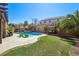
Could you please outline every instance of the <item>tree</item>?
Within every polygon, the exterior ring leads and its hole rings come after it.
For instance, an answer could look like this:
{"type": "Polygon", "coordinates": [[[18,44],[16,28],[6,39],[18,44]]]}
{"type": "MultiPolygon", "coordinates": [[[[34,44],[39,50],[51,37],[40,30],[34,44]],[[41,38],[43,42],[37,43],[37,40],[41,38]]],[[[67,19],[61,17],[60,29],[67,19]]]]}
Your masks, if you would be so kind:
{"type": "Polygon", "coordinates": [[[75,28],[76,24],[74,20],[73,18],[72,20],[72,14],[68,19],[67,17],[65,18],[64,19],[60,24],[59,26],[63,31],[68,32],[73,29],[75,28]]]}
{"type": "Polygon", "coordinates": [[[32,24],[29,24],[28,26],[29,30],[32,30],[32,24]]]}
{"type": "Polygon", "coordinates": [[[14,27],[12,26],[8,26],[8,31],[10,32],[14,32],[14,27]]]}
{"type": "Polygon", "coordinates": [[[74,13],[73,18],[76,23],[76,26],[74,30],[74,34],[77,36],[79,36],[79,11],[78,10],[74,13]]]}
{"type": "Polygon", "coordinates": [[[59,23],[59,27],[63,33],[64,30],[64,32],[68,32],[76,35],[79,35],[78,32],[79,34],[79,29],[78,31],[79,27],[79,12],[77,10],[74,15],[73,13],[72,15],[70,14],[65,17],[62,22],[59,23]]]}
{"type": "Polygon", "coordinates": [[[15,25],[13,24],[9,24],[7,30],[8,28],[8,36],[12,36],[14,31],[15,31],[15,25]]]}
{"type": "Polygon", "coordinates": [[[11,23],[7,25],[15,27],[15,24],[11,23]]]}
{"type": "Polygon", "coordinates": [[[79,11],[78,10],[74,13],[73,18],[75,21],[77,26],[79,26],[79,11]]]}
{"type": "Polygon", "coordinates": [[[36,28],[38,20],[39,19],[36,18],[32,19],[32,25],[33,31],[36,31],[36,28]]]}
{"type": "Polygon", "coordinates": [[[28,22],[26,21],[24,21],[24,26],[27,26],[28,24],[28,22]]]}

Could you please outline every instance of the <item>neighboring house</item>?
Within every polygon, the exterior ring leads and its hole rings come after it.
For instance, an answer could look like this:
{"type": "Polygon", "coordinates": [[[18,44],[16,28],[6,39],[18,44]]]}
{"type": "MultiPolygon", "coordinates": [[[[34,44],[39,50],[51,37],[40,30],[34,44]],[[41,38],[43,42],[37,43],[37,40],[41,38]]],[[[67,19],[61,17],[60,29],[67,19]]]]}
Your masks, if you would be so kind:
{"type": "Polygon", "coordinates": [[[63,21],[61,20],[65,17],[63,16],[59,17],[48,18],[41,20],[37,26],[36,27],[36,31],[43,32],[45,32],[45,28],[46,26],[49,30],[53,30],[51,29],[55,28],[56,21],[57,22],[63,21]]]}
{"type": "Polygon", "coordinates": [[[27,31],[28,30],[28,26],[24,26],[23,25],[19,26],[19,31],[23,32],[21,31],[27,31]]]}
{"type": "Polygon", "coordinates": [[[28,26],[24,26],[23,24],[16,24],[15,31],[15,32],[19,32],[26,31],[28,30],[28,26]]]}
{"type": "Polygon", "coordinates": [[[0,3],[0,43],[2,43],[2,38],[5,38],[7,35],[7,31],[8,19],[7,10],[6,12],[7,8],[5,7],[9,4],[4,3],[0,3]]]}

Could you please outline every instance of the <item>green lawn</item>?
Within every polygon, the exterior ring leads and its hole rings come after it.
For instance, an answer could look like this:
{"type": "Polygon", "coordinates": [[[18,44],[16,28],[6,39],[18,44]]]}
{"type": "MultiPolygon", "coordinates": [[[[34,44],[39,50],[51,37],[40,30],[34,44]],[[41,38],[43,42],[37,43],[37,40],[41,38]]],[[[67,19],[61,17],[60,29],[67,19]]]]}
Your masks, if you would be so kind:
{"type": "Polygon", "coordinates": [[[50,35],[43,37],[39,38],[39,39],[36,43],[29,45],[20,46],[9,50],[3,53],[2,55],[9,56],[56,56],[61,55],[59,56],[63,55],[64,56],[69,55],[69,49],[73,46],[67,43],[69,42],[66,42],[61,39],[63,38],[60,38],[55,36],[51,36],[50,35]]]}

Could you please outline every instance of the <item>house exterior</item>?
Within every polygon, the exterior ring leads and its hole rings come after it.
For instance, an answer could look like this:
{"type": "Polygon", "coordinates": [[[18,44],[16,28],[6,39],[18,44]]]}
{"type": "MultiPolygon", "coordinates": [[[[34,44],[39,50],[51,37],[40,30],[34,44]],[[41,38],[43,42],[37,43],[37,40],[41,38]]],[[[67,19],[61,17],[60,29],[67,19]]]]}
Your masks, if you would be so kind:
{"type": "Polygon", "coordinates": [[[43,32],[45,32],[45,28],[46,26],[49,30],[50,31],[56,27],[56,22],[58,22],[63,21],[61,20],[65,17],[63,16],[58,17],[48,18],[47,18],[40,21],[36,27],[36,31],[43,32]]]}
{"type": "Polygon", "coordinates": [[[0,43],[2,43],[2,38],[5,38],[7,36],[7,32],[8,20],[8,16],[7,13],[8,15],[7,10],[9,10],[5,7],[9,4],[4,3],[0,3],[0,43]]]}
{"type": "Polygon", "coordinates": [[[26,31],[28,30],[28,26],[24,26],[23,24],[16,24],[15,27],[16,25],[15,30],[15,32],[19,32],[26,31]]]}

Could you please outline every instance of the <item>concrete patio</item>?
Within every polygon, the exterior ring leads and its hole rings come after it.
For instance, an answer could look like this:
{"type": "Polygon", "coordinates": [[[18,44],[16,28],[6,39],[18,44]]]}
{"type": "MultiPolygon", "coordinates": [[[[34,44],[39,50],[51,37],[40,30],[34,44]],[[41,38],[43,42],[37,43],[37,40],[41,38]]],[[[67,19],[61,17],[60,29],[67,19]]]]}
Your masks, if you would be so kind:
{"type": "Polygon", "coordinates": [[[37,40],[38,42],[37,38],[39,37],[46,36],[44,35],[37,36],[25,38],[21,38],[17,37],[20,35],[18,34],[14,34],[13,36],[5,38],[1,41],[4,43],[0,44],[0,54],[4,52],[9,49],[14,48],[14,47],[23,45],[35,43],[37,40]]]}

